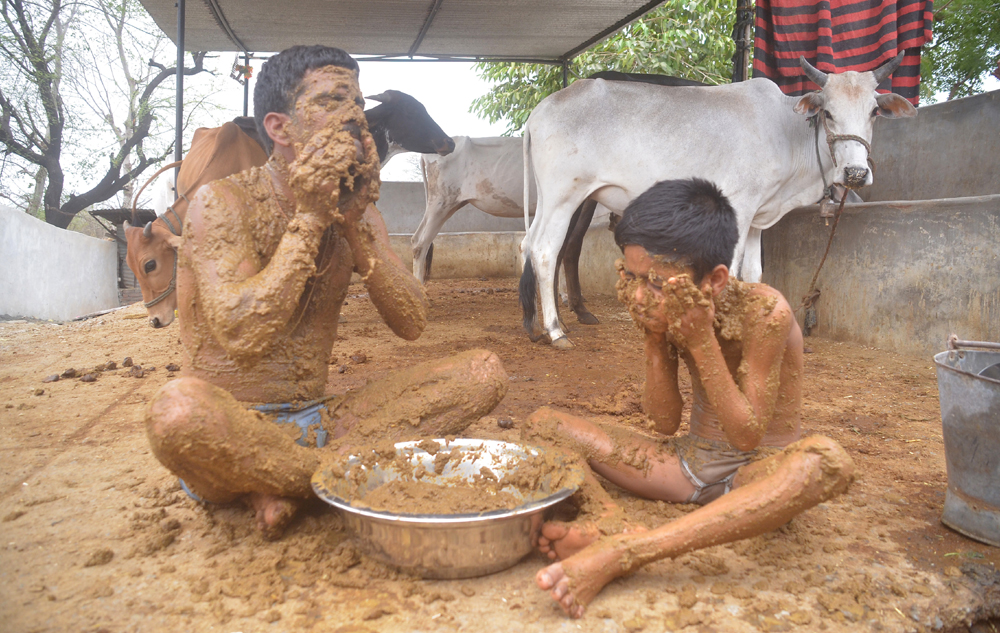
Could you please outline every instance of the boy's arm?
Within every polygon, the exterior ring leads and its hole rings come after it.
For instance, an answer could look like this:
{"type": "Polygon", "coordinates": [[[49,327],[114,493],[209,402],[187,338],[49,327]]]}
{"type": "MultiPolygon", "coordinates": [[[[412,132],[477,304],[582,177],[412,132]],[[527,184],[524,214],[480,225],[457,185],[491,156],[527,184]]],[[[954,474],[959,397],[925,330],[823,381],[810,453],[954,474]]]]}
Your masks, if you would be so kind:
{"type": "Polygon", "coordinates": [[[356,271],[361,275],[368,290],[370,298],[383,319],[396,335],[406,340],[416,340],[427,325],[428,303],[423,287],[404,266],[390,247],[387,229],[381,216],[374,204],[368,204],[360,221],[346,224],[342,229],[352,251],[356,271]]]}
{"type": "Polygon", "coordinates": [[[652,332],[647,330],[645,340],[646,378],[642,403],[644,411],[653,422],[655,431],[667,435],[674,435],[680,425],[683,402],[678,386],[678,355],[675,347],[667,341],[663,333],[652,332]]]}
{"type": "Polygon", "coordinates": [[[791,309],[783,298],[779,297],[777,304],[769,314],[755,315],[744,334],[743,362],[738,372],[741,386],[734,381],[713,330],[707,328],[688,334],[688,350],[697,367],[708,400],[716,411],[722,429],[731,443],[739,450],[750,450],[757,447],[765,434],[774,411],[779,385],[779,373],[787,342],[794,320],[791,309]]]}
{"type": "Polygon", "coordinates": [[[259,355],[274,342],[274,333],[287,326],[296,310],[306,282],[315,271],[315,257],[326,226],[316,215],[298,213],[292,220],[267,266],[262,267],[254,245],[254,238],[241,220],[244,207],[251,203],[242,192],[226,181],[218,181],[204,186],[190,205],[184,233],[189,245],[190,262],[198,287],[199,312],[222,347],[236,360],[246,360],[259,355]]]}

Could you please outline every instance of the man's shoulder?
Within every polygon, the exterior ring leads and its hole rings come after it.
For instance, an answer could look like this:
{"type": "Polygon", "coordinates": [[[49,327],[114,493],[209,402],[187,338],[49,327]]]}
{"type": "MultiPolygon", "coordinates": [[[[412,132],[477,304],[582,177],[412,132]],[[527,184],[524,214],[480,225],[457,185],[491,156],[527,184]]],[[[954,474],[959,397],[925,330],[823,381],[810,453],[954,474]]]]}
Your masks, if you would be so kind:
{"type": "Polygon", "coordinates": [[[189,213],[194,216],[195,221],[210,221],[214,218],[220,217],[225,221],[235,215],[241,215],[244,211],[268,197],[266,183],[261,177],[260,167],[249,170],[206,183],[198,191],[190,206],[189,213]]]}

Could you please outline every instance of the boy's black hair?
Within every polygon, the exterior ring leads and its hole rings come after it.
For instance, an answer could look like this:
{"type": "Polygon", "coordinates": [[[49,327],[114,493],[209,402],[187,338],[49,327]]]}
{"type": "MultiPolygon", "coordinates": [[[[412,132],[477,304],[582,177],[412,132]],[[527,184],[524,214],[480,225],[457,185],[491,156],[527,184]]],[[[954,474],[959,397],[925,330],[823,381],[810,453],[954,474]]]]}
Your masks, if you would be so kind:
{"type": "Polygon", "coordinates": [[[268,112],[276,112],[290,115],[294,107],[296,92],[305,74],[310,70],[332,65],[359,72],[359,67],[356,61],[342,49],[318,45],[306,46],[298,45],[287,49],[270,58],[264,63],[258,76],[254,90],[254,119],[261,139],[264,143],[266,152],[270,155],[273,148],[273,143],[264,129],[263,121],[268,112]]]}
{"type": "Polygon", "coordinates": [[[694,179],[660,181],[629,203],[615,229],[615,241],[622,250],[628,245],[641,245],[649,254],[663,256],[668,260],[692,266],[696,284],[719,264],[730,266],[738,238],[738,231],[735,212],[727,199],[713,183],[702,179],[694,179]]]}

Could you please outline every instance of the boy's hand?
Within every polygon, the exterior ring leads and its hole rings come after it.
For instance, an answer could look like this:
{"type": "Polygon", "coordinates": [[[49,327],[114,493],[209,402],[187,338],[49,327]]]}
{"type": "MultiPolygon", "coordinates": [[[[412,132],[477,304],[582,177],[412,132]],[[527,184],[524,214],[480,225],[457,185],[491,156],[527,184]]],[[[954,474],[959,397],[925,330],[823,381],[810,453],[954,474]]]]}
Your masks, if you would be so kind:
{"type": "Polygon", "coordinates": [[[668,316],[667,320],[668,334],[677,346],[686,347],[700,345],[714,337],[714,305],[711,284],[707,282],[699,289],[688,275],[680,275],[666,280],[662,287],[664,302],[668,316]]]}

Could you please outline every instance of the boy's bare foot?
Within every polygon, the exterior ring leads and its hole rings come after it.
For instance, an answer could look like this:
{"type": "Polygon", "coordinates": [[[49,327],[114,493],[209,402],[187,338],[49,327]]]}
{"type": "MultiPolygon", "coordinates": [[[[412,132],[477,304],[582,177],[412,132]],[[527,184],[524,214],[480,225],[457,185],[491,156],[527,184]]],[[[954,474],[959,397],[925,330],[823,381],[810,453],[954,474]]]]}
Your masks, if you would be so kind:
{"type": "Polygon", "coordinates": [[[583,549],[599,539],[602,535],[596,524],[589,522],[578,522],[568,523],[554,521],[543,523],[538,541],[538,550],[552,560],[562,560],[569,557],[583,549]]]}
{"type": "Polygon", "coordinates": [[[252,492],[249,496],[250,503],[256,512],[256,525],[266,540],[275,540],[281,537],[300,506],[300,500],[291,498],[252,492]]]}
{"type": "Polygon", "coordinates": [[[538,550],[552,560],[565,560],[592,544],[602,537],[620,533],[644,532],[648,529],[640,525],[632,525],[623,520],[623,514],[618,507],[594,521],[581,521],[569,522],[551,521],[543,524],[538,540],[538,550]]]}
{"type": "Polygon", "coordinates": [[[614,540],[609,539],[605,542],[598,543],[584,549],[567,559],[553,564],[539,571],[536,576],[536,583],[540,589],[548,591],[553,599],[558,603],[567,615],[573,618],[581,618],[585,608],[610,580],[625,573],[620,564],[621,551],[614,548],[614,540]]]}

